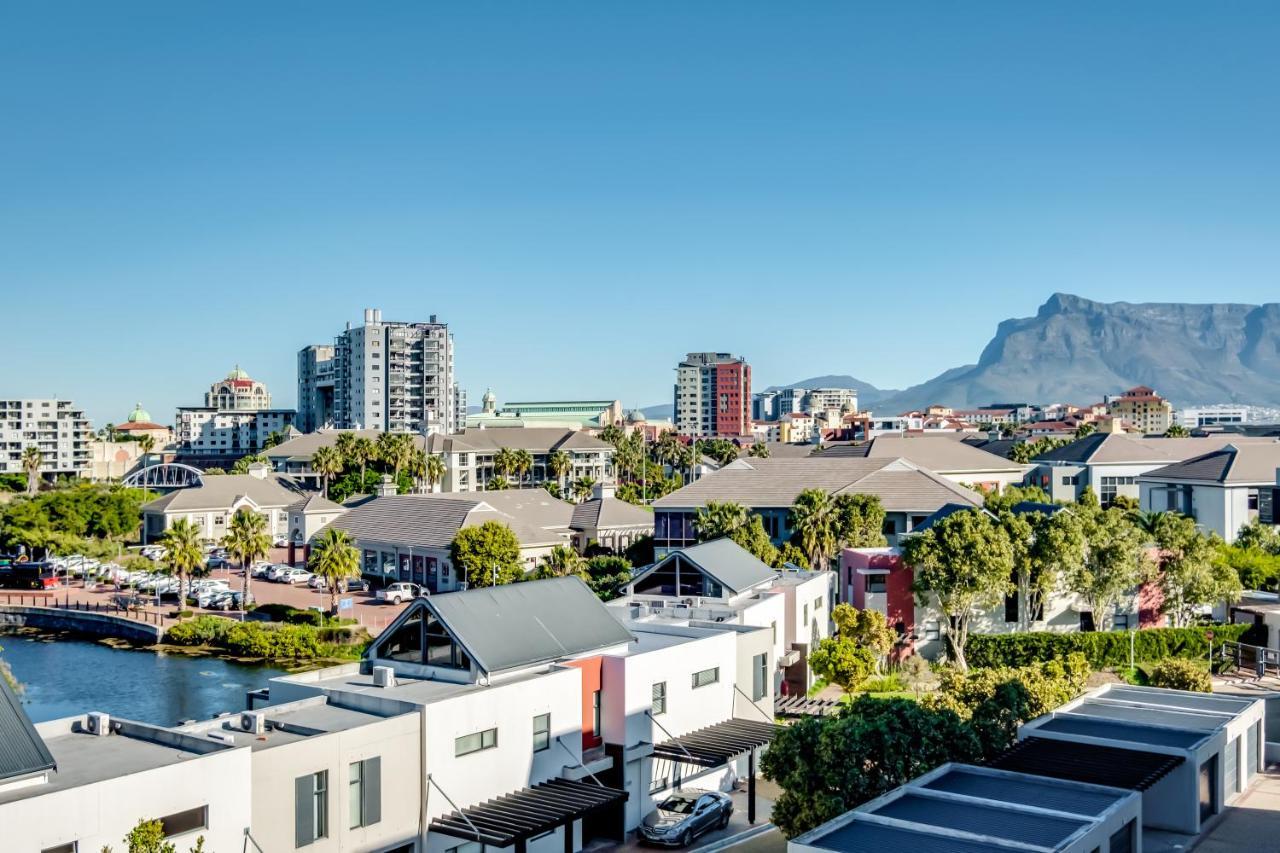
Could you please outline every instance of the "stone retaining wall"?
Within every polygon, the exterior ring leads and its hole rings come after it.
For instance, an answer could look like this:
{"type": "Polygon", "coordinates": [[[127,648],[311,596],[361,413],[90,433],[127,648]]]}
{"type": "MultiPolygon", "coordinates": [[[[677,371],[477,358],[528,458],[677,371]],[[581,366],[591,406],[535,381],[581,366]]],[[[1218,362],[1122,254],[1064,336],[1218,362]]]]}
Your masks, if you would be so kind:
{"type": "Polygon", "coordinates": [[[0,626],[33,627],[45,629],[72,631],[97,636],[120,638],[134,642],[153,644],[160,642],[165,631],[162,627],[104,613],[48,607],[0,604],[0,626]]]}

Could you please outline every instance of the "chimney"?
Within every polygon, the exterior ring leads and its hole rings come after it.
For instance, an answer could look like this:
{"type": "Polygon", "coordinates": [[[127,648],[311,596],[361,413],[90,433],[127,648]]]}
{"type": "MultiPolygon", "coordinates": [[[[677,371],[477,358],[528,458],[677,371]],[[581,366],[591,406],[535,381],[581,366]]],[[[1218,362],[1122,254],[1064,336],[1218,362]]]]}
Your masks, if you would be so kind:
{"type": "Polygon", "coordinates": [[[394,479],[391,475],[383,474],[374,494],[380,497],[398,494],[398,487],[394,479]]]}
{"type": "Polygon", "coordinates": [[[393,668],[386,666],[374,666],[372,672],[374,686],[381,688],[392,688],[396,686],[396,680],[393,668]]]}
{"type": "Polygon", "coordinates": [[[615,488],[612,484],[596,483],[592,489],[592,499],[598,499],[615,498],[615,488]]]}
{"type": "Polygon", "coordinates": [[[374,323],[374,309],[370,308],[366,308],[364,311],[364,323],[367,325],[374,323]]]}
{"type": "Polygon", "coordinates": [[[259,462],[255,462],[248,466],[248,474],[258,480],[266,480],[271,470],[267,464],[259,462]]]}

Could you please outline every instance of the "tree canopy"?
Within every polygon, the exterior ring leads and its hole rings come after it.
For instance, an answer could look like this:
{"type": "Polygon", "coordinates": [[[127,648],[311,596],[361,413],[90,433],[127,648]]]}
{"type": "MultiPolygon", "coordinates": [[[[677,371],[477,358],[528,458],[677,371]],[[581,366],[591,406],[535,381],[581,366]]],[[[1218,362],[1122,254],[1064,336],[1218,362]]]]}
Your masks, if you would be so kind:
{"type": "Polygon", "coordinates": [[[519,541],[510,527],[497,521],[486,521],[480,525],[465,527],[458,531],[451,545],[451,558],[456,571],[467,580],[468,585],[473,588],[494,585],[496,575],[496,584],[505,584],[525,579],[522,565],[519,541]]]}

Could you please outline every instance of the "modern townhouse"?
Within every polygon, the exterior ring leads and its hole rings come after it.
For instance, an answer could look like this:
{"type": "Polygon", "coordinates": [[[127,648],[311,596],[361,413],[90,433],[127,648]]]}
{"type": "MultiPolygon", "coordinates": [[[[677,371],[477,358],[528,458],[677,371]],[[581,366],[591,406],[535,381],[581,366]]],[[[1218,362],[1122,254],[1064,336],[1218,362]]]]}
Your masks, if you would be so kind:
{"type": "Polygon", "coordinates": [[[1238,445],[1275,440],[1235,435],[1219,435],[1189,438],[1142,437],[1110,432],[1099,432],[1039,455],[1026,475],[1024,484],[1037,486],[1045,490],[1053,501],[1076,501],[1088,486],[1106,507],[1118,496],[1139,500],[1138,478],[1157,469],[1215,451],[1230,443],[1238,445]]]}
{"type": "Polygon", "coordinates": [[[1276,522],[1274,497],[1277,490],[1277,473],[1280,469],[1280,441],[1263,441],[1254,443],[1227,443],[1218,450],[1146,472],[1137,478],[1140,492],[1140,507],[1146,511],[1173,511],[1192,517],[1203,531],[1216,534],[1228,542],[1234,541],[1241,527],[1260,520],[1274,526],[1276,522]]]}
{"type": "Polygon", "coordinates": [[[712,501],[733,501],[761,515],[765,530],[777,546],[790,539],[790,508],[803,489],[818,488],[834,494],[869,494],[878,496],[887,514],[884,531],[891,544],[949,502],[980,506],[981,495],[905,459],[825,458],[826,453],[802,458],[741,458],[654,502],[656,551],[660,556],[671,550],[697,544],[694,522],[697,510],[712,501]]]}
{"type": "Polygon", "coordinates": [[[144,537],[153,541],[181,517],[195,524],[205,540],[219,540],[227,531],[227,525],[238,510],[246,508],[267,518],[267,533],[274,538],[284,538],[288,535],[289,509],[310,495],[303,484],[288,476],[272,473],[264,463],[251,466],[248,474],[203,476],[198,485],[177,489],[142,506],[144,537]]]}
{"type": "Polygon", "coordinates": [[[0,473],[25,474],[22,456],[27,447],[35,447],[41,454],[40,478],[53,479],[59,476],[86,476],[90,470],[92,432],[89,419],[70,400],[46,399],[20,399],[0,400],[0,473]]]}

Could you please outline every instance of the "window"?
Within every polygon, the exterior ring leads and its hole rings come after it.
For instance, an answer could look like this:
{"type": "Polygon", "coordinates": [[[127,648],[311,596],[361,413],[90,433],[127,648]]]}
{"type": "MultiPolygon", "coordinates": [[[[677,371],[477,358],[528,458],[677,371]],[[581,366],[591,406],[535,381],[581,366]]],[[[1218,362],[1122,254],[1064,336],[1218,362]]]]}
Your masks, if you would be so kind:
{"type": "Polygon", "coordinates": [[[821,596],[814,599],[813,606],[815,613],[822,609],[823,600],[821,596]]]}
{"type": "Polygon", "coordinates": [[[328,822],[327,817],[327,770],[295,778],[295,847],[306,846],[321,838],[327,837],[328,822]]]}
{"type": "Polygon", "coordinates": [[[349,827],[353,829],[375,824],[380,821],[380,757],[376,756],[349,764],[349,786],[348,791],[349,813],[349,827]]]}
{"type": "Polygon", "coordinates": [[[1130,614],[1126,613],[1116,613],[1113,617],[1113,630],[1128,630],[1130,626],[1130,614]]]}
{"type": "Polygon", "coordinates": [[[940,639],[940,626],[938,620],[927,620],[925,623],[925,637],[926,641],[935,641],[940,639]]]}
{"type": "Polygon", "coordinates": [[[809,606],[807,603],[803,605],[803,615],[802,622],[808,623],[809,619],[809,606]]]}
{"type": "Polygon", "coordinates": [[[1256,489],[1249,489],[1247,495],[1247,509],[1251,512],[1257,512],[1259,508],[1259,491],[1256,489]]]}
{"type": "Polygon", "coordinates": [[[159,818],[163,828],[164,837],[168,838],[194,831],[207,828],[207,805],[191,809],[159,818]]]}
{"type": "Polygon", "coordinates": [[[495,748],[497,744],[497,728],[492,728],[482,731],[462,736],[455,739],[455,756],[459,757],[488,749],[495,748]]]}
{"type": "Polygon", "coordinates": [[[538,715],[533,717],[533,751],[536,752],[547,750],[550,746],[550,713],[538,715]]]}
{"type": "Polygon", "coordinates": [[[700,671],[693,673],[692,680],[692,687],[695,689],[719,682],[719,667],[709,669],[700,671]]]}
{"type": "Polygon", "coordinates": [[[1110,477],[1104,476],[1100,478],[1100,492],[1099,496],[1101,505],[1105,508],[1110,506],[1118,494],[1118,487],[1128,485],[1134,485],[1136,481],[1134,477],[1130,476],[1116,476],[1110,477]]]}
{"type": "Polygon", "coordinates": [[[599,737],[601,733],[601,690],[593,691],[592,732],[595,736],[599,737]]]}
{"type": "Polygon", "coordinates": [[[77,842],[74,841],[48,848],[44,848],[40,853],[77,853],[77,842]]]}
{"type": "Polygon", "coordinates": [[[887,586],[887,576],[883,574],[869,574],[865,576],[865,592],[873,594],[885,594],[887,586]]]}
{"type": "Polygon", "coordinates": [[[892,519],[886,519],[882,526],[882,533],[886,536],[893,536],[897,534],[897,527],[896,520],[892,519]]]}
{"type": "Polygon", "coordinates": [[[759,701],[768,695],[768,653],[754,655],[752,668],[753,680],[752,701],[759,701]]]}
{"type": "Polygon", "coordinates": [[[652,716],[656,716],[666,713],[667,707],[667,688],[666,681],[652,684],[652,699],[650,712],[652,716]]]}
{"type": "Polygon", "coordinates": [[[1061,485],[1066,486],[1075,485],[1075,475],[1062,475],[1061,480],[1061,485]]]}

